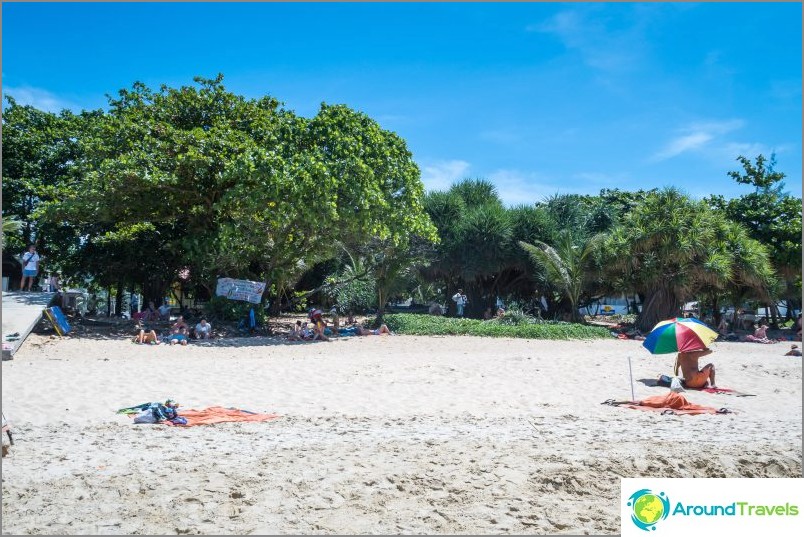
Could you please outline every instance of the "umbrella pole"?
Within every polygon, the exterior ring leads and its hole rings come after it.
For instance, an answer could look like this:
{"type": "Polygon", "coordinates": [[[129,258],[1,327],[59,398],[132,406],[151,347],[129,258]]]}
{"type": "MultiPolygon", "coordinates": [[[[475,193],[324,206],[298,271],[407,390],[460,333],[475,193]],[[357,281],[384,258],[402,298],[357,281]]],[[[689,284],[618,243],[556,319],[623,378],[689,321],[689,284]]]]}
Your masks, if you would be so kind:
{"type": "Polygon", "coordinates": [[[633,383],[633,379],[631,363],[631,359],[630,355],[628,356],[629,374],[630,384],[632,396],[632,401],[635,401],[634,387],[633,383]]]}

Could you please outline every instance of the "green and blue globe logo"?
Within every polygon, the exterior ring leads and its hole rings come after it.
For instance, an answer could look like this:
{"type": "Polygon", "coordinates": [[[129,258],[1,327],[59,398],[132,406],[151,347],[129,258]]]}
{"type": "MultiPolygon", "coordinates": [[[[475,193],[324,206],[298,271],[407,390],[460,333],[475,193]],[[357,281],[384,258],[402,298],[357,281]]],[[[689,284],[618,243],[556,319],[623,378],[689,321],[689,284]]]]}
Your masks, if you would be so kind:
{"type": "Polygon", "coordinates": [[[656,530],[655,524],[668,517],[670,509],[670,503],[668,498],[663,491],[657,494],[648,489],[641,489],[630,496],[627,504],[631,509],[631,518],[633,523],[639,528],[645,531],[656,530]]]}

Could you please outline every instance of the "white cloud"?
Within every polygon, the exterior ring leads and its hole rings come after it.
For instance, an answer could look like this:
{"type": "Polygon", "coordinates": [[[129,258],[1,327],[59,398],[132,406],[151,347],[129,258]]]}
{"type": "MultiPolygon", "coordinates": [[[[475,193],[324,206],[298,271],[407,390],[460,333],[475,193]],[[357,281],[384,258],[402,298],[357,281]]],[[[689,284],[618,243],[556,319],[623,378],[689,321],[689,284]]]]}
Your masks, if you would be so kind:
{"type": "Polygon", "coordinates": [[[531,205],[557,193],[566,194],[580,194],[591,193],[590,188],[569,187],[565,184],[561,184],[537,172],[523,172],[519,170],[507,169],[500,169],[489,174],[488,178],[496,187],[499,195],[503,202],[508,206],[523,204],[531,205]]]}
{"type": "Polygon", "coordinates": [[[599,7],[592,5],[566,10],[558,13],[543,23],[526,26],[526,31],[551,34],[557,37],[567,49],[577,51],[588,66],[606,72],[629,70],[639,63],[647,46],[645,35],[645,24],[650,13],[646,10],[634,9],[635,21],[629,26],[616,30],[606,27],[605,19],[595,14],[599,7]]]}
{"type": "Polygon", "coordinates": [[[44,89],[27,86],[21,86],[17,87],[5,86],[3,89],[3,96],[11,96],[21,105],[29,105],[44,111],[57,113],[66,108],[76,110],[80,108],[76,104],[61,98],[54,94],[44,89]]]}
{"type": "Polygon", "coordinates": [[[711,142],[721,136],[738,129],[744,125],[744,121],[737,119],[729,119],[731,120],[694,122],[678,130],[680,134],[669,141],[658,151],[651,156],[649,160],[654,162],[666,160],[691,151],[697,151],[707,147],[711,147],[711,142]]]}
{"type": "Polygon", "coordinates": [[[422,166],[421,178],[426,190],[430,191],[434,191],[448,190],[454,182],[464,178],[467,171],[471,166],[468,162],[461,160],[446,160],[444,161],[436,161],[430,164],[422,166]]]}

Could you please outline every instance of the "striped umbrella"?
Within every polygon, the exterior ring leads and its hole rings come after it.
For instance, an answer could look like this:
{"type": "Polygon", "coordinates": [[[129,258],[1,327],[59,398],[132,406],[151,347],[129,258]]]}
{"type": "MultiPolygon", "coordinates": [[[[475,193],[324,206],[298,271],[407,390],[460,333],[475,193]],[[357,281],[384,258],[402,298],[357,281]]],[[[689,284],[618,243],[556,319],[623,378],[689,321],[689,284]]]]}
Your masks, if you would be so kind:
{"type": "Polygon", "coordinates": [[[703,350],[718,338],[718,334],[696,318],[676,318],[658,323],[643,342],[643,346],[653,354],[663,354],[703,350]]]}

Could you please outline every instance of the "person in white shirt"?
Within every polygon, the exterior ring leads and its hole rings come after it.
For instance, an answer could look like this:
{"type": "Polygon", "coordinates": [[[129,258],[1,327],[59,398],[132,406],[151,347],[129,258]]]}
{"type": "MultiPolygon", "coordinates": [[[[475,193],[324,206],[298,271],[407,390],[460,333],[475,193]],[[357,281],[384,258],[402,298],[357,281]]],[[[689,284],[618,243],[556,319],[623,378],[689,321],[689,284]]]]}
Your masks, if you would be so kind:
{"type": "Polygon", "coordinates": [[[32,244],[28,246],[28,251],[24,253],[22,258],[23,266],[22,280],[20,286],[20,291],[23,291],[25,287],[26,278],[28,278],[28,291],[30,291],[38,272],[40,257],[36,250],[36,246],[32,244]]]}
{"type": "Polygon", "coordinates": [[[457,311],[456,313],[457,317],[464,317],[464,306],[468,301],[467,297],[463,293],[462,289],[459,289],[457,293],[452,297],[453,301],[456,302],[457,307],[457,311]]]}
{"type": "Polygon", "coordinates": [[[209,339],[211,336],[211,324],[207,323],[206,319],[202,318],[199,323],[195,327],[195,334],[198,339],[209,339]]]}

